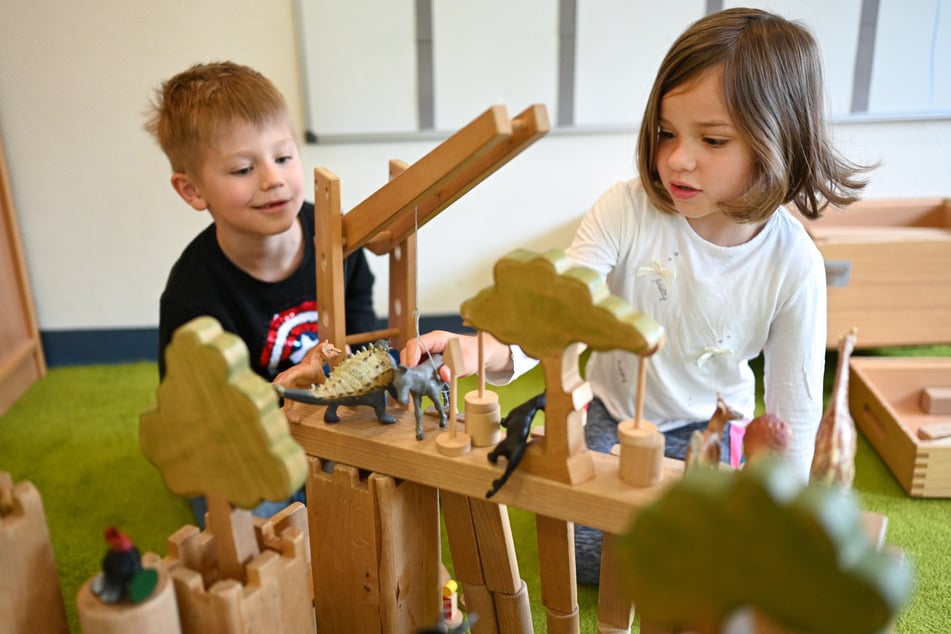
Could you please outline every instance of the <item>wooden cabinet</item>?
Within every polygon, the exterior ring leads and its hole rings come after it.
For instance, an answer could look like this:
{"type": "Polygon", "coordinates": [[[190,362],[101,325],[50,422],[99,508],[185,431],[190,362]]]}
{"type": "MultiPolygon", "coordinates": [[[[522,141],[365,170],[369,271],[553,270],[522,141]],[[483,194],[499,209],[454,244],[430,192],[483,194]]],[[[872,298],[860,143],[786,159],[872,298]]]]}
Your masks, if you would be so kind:
{"type": "Polygon", "coordinates": [[[20,241],[16,215],[3,151],[2,138],[0,138],[0,240],[0,416],[36,381],[45,374],[46,367],[37,326],[31,293],[20,241]]]}

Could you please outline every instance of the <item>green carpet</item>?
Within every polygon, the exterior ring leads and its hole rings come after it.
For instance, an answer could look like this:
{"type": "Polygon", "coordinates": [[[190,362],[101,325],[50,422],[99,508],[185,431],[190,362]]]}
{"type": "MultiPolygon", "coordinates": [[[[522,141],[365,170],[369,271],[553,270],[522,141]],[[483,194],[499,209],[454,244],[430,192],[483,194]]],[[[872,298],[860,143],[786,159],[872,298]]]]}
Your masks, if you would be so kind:
{"type": "MultiPolygon", "coordinates": [[[[105,548],[102,530],[112,523],[130,535],[141,550],[165,554],[165,538],[193,518],[186,503],[168,492],[155,468],[144,459],[138,444],[138,415],[153,403],[158,374],[154,362],[119,365],[55,368],[37,383],[0,419],[0,471],[9,471],[15,482],[30,480],[42,494],[71,629],[79,632],[74,600],[82,583],[98,571],[105,548]]],[[[888,542],[904,550],[916,573],[916,595],[898,621],[897,632],[951,632],[951,567],[947,558],[951,550],[951,500],[909,498],[864,439],[860,438],[855,486],[864,508],[889,516],[888,542]]],[[[538,581],[538,562],[533,515],[510,508],[510,515],[521,574],[528,584],[536,631],[546,631],[538,581]]],[[[499,389],[503,411],[541,390],[541,375],[536,371],[510,386],[499,389]]],[[[583,632],[595,632],[597,589],[580,587],[578,596],[583,632]]],[[[923,353],[951,356],[951,346],[928,348],[923,353]]],[[[891,349],[885,354],[921,354],[918,349],[891,349]]],[[[834,370],[834,359],[830,355],[829,370],[834,370]]],[[[472,389],[464,380],[459,389],[472,389]]]]}

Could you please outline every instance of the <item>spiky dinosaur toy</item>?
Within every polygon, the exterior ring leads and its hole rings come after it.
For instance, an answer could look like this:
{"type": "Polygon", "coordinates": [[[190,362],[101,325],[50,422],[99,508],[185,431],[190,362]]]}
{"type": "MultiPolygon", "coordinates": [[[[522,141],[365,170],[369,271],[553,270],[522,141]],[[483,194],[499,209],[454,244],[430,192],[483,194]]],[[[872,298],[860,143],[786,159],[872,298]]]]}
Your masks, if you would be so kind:
{"type": "Polygon", "coordinates": [[[274,388],[280,397],[306,403],[326,406],[324,421],[328,423],[340,422],[336,411],[339,406],[372,406],[378,419],[383,424],[392,424],[396,419],[386,412],[386,395],[387,391],[400,404],[407,405],[411,395],[415,404],[416,438],[423,440],[421,399],[424,395],[431,399],[439,414],[441,428],[447,425],[444,395],[447,391],[447,385],[441,380],[436,369],[442,362],[435,354],[432,363],[425,363],[415,367],[409,367],[395,362],[389,352],[389,346],[385,343],[376,343],[347,358],[334,369],[322,384],[313,386],[309,389],[294,389],[275,384],[274,388]]]}

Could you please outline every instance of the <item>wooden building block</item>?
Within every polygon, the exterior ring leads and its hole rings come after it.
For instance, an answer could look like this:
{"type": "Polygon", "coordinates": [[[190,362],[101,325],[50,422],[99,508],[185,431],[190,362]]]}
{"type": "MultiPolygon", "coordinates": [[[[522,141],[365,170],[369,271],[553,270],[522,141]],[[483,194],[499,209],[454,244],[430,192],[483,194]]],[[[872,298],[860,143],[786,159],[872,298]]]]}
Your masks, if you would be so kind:
{"type": "Polygon", "coordinates": [[[142,603],[123,602],[112,604],[103,603],[90,589],[92,579],[88,580],[82,585],[77,598],[77,607],[81,627],[84,634],[124,634],[130,632],[137,634],[181,634],[181,628],[175,593],[167,571],[160,557],[153,553],[146,553],[142,555],[142,567],[156,569],[158,573],[158,582],[151,596],[142,603]]]}
{"type": "Polygon", "coordinates": [[[305,512],[304,506],[297,503],[277,515],[280,524],[268,526],[269,520],[257,521],[258,548],[262,552],[248,563],[243,574],[247,581],[243,584],[225,577],[218,568],[214,535],[207,531],[201,533],[195,526],[185,526],[168,538],[168,555],[163,560],[174,586],[182,632],[188,634],[211,632],[222,634],[236,634],[240,632],[265,632],[269,634],[292,634],[314,632],[313,596],[307,543],[304,532],[297,528],[301,520],[297,516],[305,512]],[[260,537],[268,537],[266,544],[260,537]]]}
{"type": "Polygon", "coordinates": [[[6,634],[27,634],[35,632],[68,633],[69,629],[43,506],[39,491],[29,482],[20,482],[14,485],[10,473],[0,472],[0,572],[0,629],[6,634]]]}
{"type": "Polygon", "coordinates": [[[358,631],[366,634],[411,631],[418,627],[438,624],[442,600],[439,579],[439,520],[436,490],[413,482],[396,483],[393,478],[374,473],[363,479],[358,469],[337,463],[330,475],[322,470],[320,460],[312,460],[307,485],[309,524],[311,532],[311,559],[317,620],[319,632],[358,631]]]}
{"type": "Polygon", "coordinates": [[[930,386],[922,388],[920,402],[922,410],[927,414],[938,415],[951,414],[951,386],[930,386]]]}

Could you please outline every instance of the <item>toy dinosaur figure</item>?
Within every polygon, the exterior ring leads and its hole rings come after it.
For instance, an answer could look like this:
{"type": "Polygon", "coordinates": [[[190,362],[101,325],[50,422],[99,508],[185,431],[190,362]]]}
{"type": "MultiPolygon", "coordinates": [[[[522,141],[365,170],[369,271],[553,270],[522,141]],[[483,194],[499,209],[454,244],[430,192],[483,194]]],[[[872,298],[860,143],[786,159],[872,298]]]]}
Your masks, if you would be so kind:
{"type": "Polygon", "coordinates": [[[432,400],[440,415],[440,427],[446,427],[445,400],[443,396],[446,387],[436,369],[442,361],[435,354],[432,365],[428,363],[413,367],[396,364],[389,352],[389,346],[385,343],[373,344],[344,360],[334,369],[323,383],[307,389],[288,388],[276,383],[274,387],[280,397],[306,403],[326,406],[324,421],[328,423],[340,422],[336,411],[339,406],[371,406],[381,424],[392,424],[396,419],[386,412],[386,392],[401,404],[407,405],[411,396],[415,405],[416,435],[419,440],[423,439],[421,398],[425,395],[432,400]]]}
{"type": "MultiPolygon", "coordinates": [[[[343,352],[328,341],[324,340],[309,350],[299,364],[285,370],[276,376],[273,382],[290,388],[306,389],[316,385],[323,384],[326,379],[324,366],[333,360],[339,357],[343,352]]],[[[289,422],[298,423],[302,420],[302,415],[296,401],[290,399],[282,406],[289,422]]]]}
{"type": "Polygon", "coordinates": [[[856,342],[856,328],[852,329],[842,337],[839,345],[838,364],[828,407],[821,420],[817,431],[814,456],[811,465],[810,481],[836,485],[847,488],[852,486],[855,473],[855,457],[857,446],[857,441],[855,425],[849,410],[849,361],[856,342]]]}
{"type": "Polygon", "coordinates": [[[706,428],[703,432],[695,431],[691,437],[685,456],[685,471],[697,466],[708,466],[717,467],[721,458],[721,442],[724,430],[728,421],[742,418],[742,414],[727,405],[718,392],[717,397],[717,407],[706,428]]]}
{"type": "Polygon", "coordinates": [[[537,412],[544,409],[546,405],[546,394],[543,392],[512,409],[506,417],[500,422],[501,426],[506,428],[507,434],[493,449],[487,456],[490,462],[495,464],[500,456],[504,456],[507,460],[507,466],[501,477],[493,481],[492,487],[485,496],[490,499],[508,480],[520,462],[528,444],[531,426],[537,412]]]}

